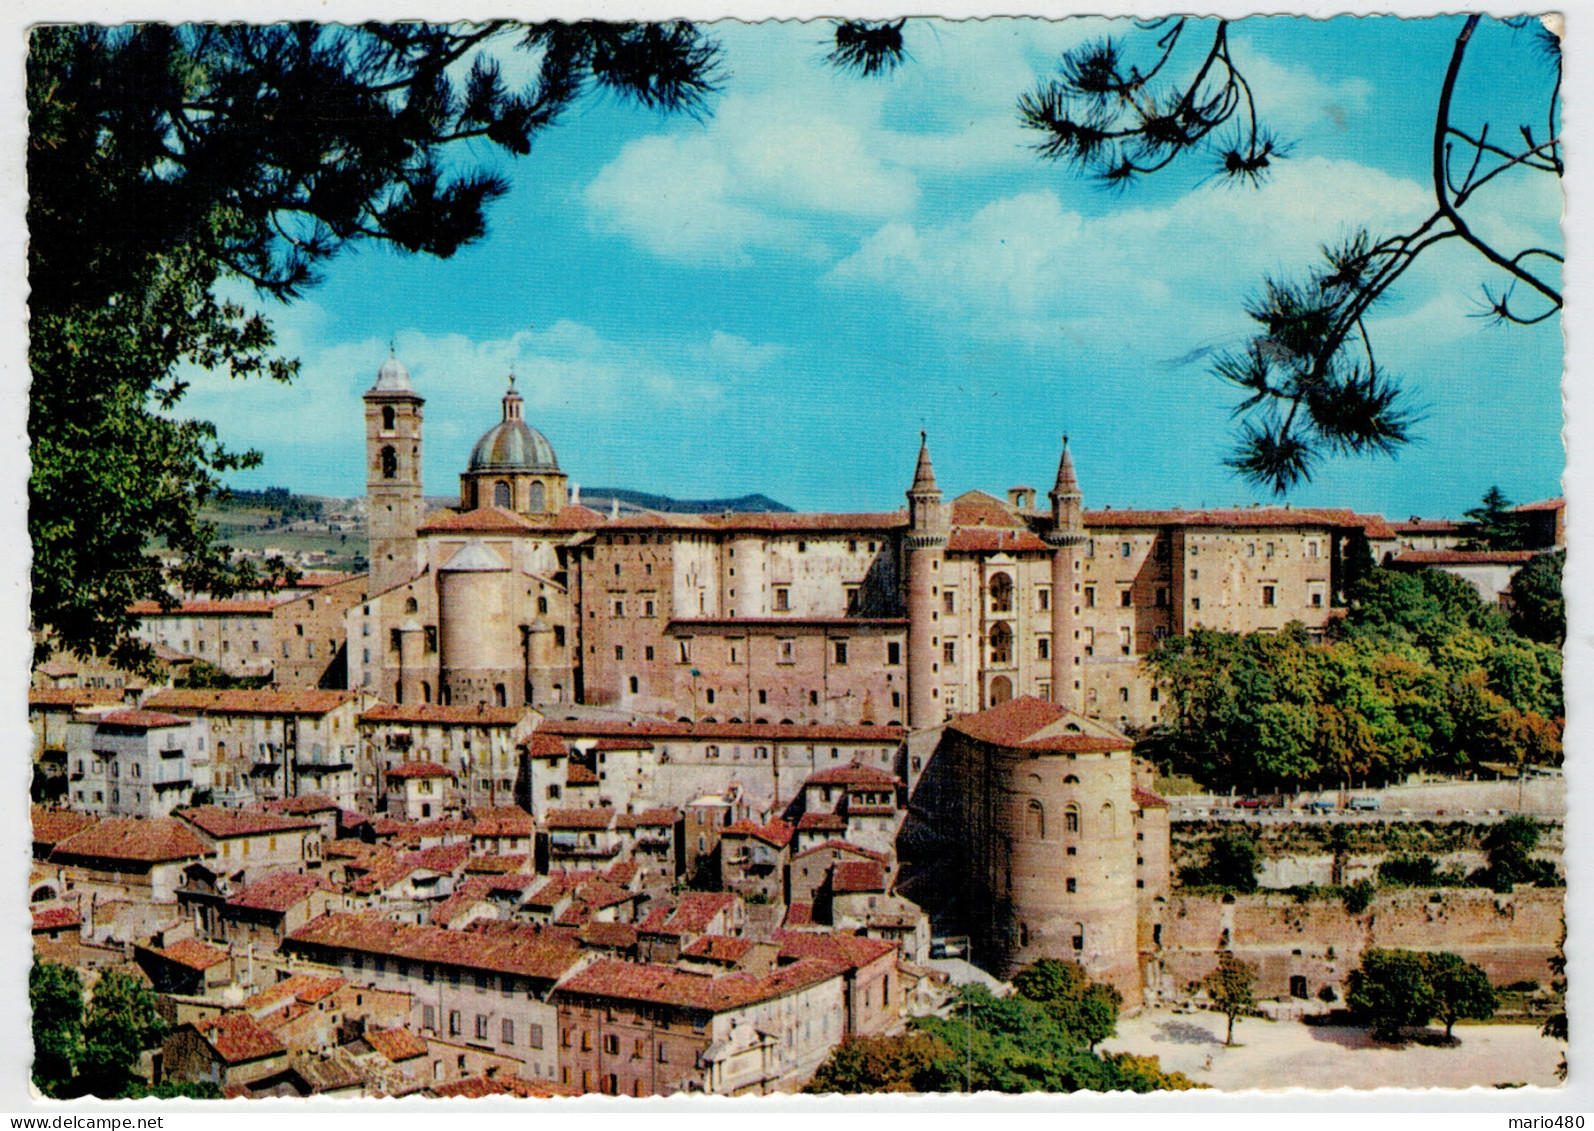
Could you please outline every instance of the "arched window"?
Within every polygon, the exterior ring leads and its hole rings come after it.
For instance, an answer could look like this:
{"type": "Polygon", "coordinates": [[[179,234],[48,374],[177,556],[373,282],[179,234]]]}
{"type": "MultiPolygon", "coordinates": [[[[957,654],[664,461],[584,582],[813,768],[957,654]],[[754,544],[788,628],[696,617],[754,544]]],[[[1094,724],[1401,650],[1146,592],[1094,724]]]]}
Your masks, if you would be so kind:
{"type": "Polygon", "coordinates": [[[991,680],[989,692],[989,706],[998,706],[1011,700],[1013,696],[1012,681],[1006,676],[997,676],[991,680]]]}
{"type": "Polygon", "coordinates": [[[1005,622],[997,622],[992,628],[990,634],[991,664],[1007,664],[1012,662],[1013,633],[1005,622]]]}
{"type": "Polygon", "coordinates": [[[1072,784],[1075,785],[1079,784],[1079,780],[1077,776],[1069,773],[1063,780],[1063,784],[1068,785],[1072,784]]]}
{"type": "Polygon", "coordinates": [[[1105,802],[1101,810],[1101,830],[1104,835],[1116,835],[1116,815],[1115,808],[1111,802],[1105,802]]]}
{"type": "Polygon", "coordinates": [[[381,449],[380,456],[380,464],[383,479],[392,479],[396,477],[397,469],[397,457],[394,448],[390,446],[386,446],[381,449]]]}
{"type": "Polygon", "coordinates": [[[541,512],[545,509],[546,497],[544,485],[540,482],[532,482],[529,493],[529,510],[533,512],[541,512]]]}
{"type": "Polygon", "coordinates": [[[423,681],[421,685],[423,696],[423,703],[431,703],[431,688],[428,682],[423,681]]]}
{"type": "Polygon", "coordinates": [[[406,613],[416,613],[418,610],[418,603],[416,598],[411,597],[406,599],[405,606],[406,613]]]}
{"type": "Polygon", "coordinates": [[[1029,943],[1029,933],[1027,924],[1020,923],[1019,932],[1019,943],[1021,947],[1028,947],[1029,943]]]}
{"type": "Polygon", "coordinates": [[[495,691],[495,705],[499,707],[503,707],[507,706],[507,694],[505,684],[499,683],[494,685],[495,691]]]}
{"type": "Polygon", "coordinates": [[[1069,803],[1065,809],[1065,832],[1071,834],[1077,834],[1080,828],[1079,809],[1075,803],[1069,803]]]}
{"type": "Polygon", "coordinates": [[[1030,799],[1027,803],[1025,809],[1025,832],[1028,837],[1042,840],[1045,836],[1045,818],[1043,804],[1035,799],[1030,799]]]}
{"type": "Polygon", "coordinates": [[[1082,923],[1075,923],[1072,941],[1072,946],[1075,951],[1083,951],[1084,947],[1084,928],[1082,923]]]}
{"type": "Polygon", "coordinates": [[[382,409],[382,427],[384,431],[393,431],[396,426],[396,411],[392,405],[385,405],[382,409]]]}
{"type": "Polygon", "coordinates": [[[1012,608],[1013,590],[1013,584],[1011,578],[1005,573],[999,572],[992,576],[989,585],[991,604],[991,611],[999,613],[1010,612],[1012,608]]]}
{"type": "Polygon", "coordinates": [[[494,485],[494,505],[498,507],[508,509],[512,507],[512,498],[510,484],[505,481],[497,481],[494,485]]]}

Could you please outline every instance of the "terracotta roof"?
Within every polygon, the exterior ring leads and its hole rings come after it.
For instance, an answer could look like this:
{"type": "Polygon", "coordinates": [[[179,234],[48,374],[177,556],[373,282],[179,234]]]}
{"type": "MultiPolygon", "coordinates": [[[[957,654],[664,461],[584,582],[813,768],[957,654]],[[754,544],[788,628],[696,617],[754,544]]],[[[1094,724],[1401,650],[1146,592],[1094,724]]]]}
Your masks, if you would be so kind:
{"type": "Polygon", "coordinates": [[[535,832],[536,824],[534,817],[523,810],[510,807],[483,808],[471,811],[471,819],[474,825],[472,837],[517,837],[530,836],[535,832]]]}
{"type": "MultiPolygon", "coordinates": [[[[1084,753],[1126,750],[1132,748],[1132,742],[1126,737],[1107,737],[1101,734],[1061,732],[1054,730],[1070,713],[1053,704],[1026,695],[979,713],[957,717],[947,724],[948,728],[980,741],[999,746],[1037,750],[1084,753]],[[1049,728],[1055,732],[1042,736],[1049,728]]],[[[1082,727],[1098,726],[1083,719],[1082,727]]]]}
{"type": "Polygon", "coordinates": [[[245,1009],[254,1012],[269,1008],[290,1000],[310,1004],[321,1001],[349,983],[341,977],[322,977],[302,973],[291,976],[246,999],[243,1004],[245,1009]]]}
{"type": "Polygon", "coordinates": [[[784,922],[786,926],[793,927],[809,926],[814,925],[813,905],[812,901],[795,901],[789,905],[784,922]]]}
{"type": "Polygon", "coordinates": [[[36,805],[31,808],[32,840],[39,844],[51,846],[94,825],[98,821],[94,816],[66,809],[51,809],[36,805]]]}
{"type": "Polygon", "coordinates": [[[112,712],[98,717],[98,725],[143,730],[191,725],[191,720],[171,714],[148,710],[136,709],[126,709],[112,712]]]}
{"type": "Polygon", "coordinates": [[[1395,565],[1517,565],[1529,562],[1541,552],[1533,550],[1404,550],[1394,555],[1391,560],[1395,565]]]}
{"type": "Polygon", "coordinates": [[[62,906],[32,911],[32,932],[52,931],[81,925],[82,919],[78,911],[73,907],[62,906]]]}
{"type": "Polygon", "coordinates": [[[530,708],[445,706],[436,704],[414,704],[410,705],[379,705],[371,707],[360,715],[360,723],[404,723],[416,725],[459,725],[493,727],[514,725],[533,714],[530,708]]]}
{"type": "Polygon", "coordinates": [[[129,606],[129,613],[142,616],[156,615],[185,616],[210,615],[270,615],[275,603],[269,600],[236,599],[232,600],[196,600],[183,602],[171,609],[164,609],[155,601],[138,601],[129,606]]]}
{"type": "Polygon", "coordinates": [[[229,955],[228,951],[205,943],[195,938],[186,938],[156,952],[168,959],[189,968],[203,971],[228,959],[229,955]]]}
{"type": "Polygon", "coordinates": [[[979,528],[960,528],[951,531],[945,548],[947,552],[960,553],[990,553],[1051,552],[1052,547],[1028,530],[1018,530],[979,528]]]}
{"type": "Polygon", "coordinates": [[[628,886],[640,870],[640,866],[636,862],[628,860],[622,860],[616,862],[602,873],[604,878],[620,886],[628,886]]]}
{"type": "Polygon", "coordinates": [[[1450,519],[1424,519],[1417,516],[1413,516],[1406,521],[1390,524],[1393,531],[1401,534],[1416,533],[1455,534],[1460,535],[1466,531],[1466,524],[1450,519]]]}
{"type": "Polygon", "coordinates": [[[497,507],[483,507],[465,512],[446,510],[434,511],[427,515],[418,529],[418,533],[469,532],[502,532],[515,533],[538,529],[535,525],[509,510],[497,507]]]}
{"type": "Polygon", "coordinates": [[[334,913],[318,918],[288,936],[293,948],[316,947],[334,948],[546,980],[560,978],[580,957],[578,949],[567,939],[545,936],[523,924],[498,924],[519,930],[483,931],[452,931],[440,927],[395,923],[378,914],[356,915],[334,913]]]}
{"type": "Polygon", "coordinates": [[[541,729],[532,734],[524,746],[531,757],[552,757],[568,755],[568,746],[566,742],[554,734],[541,729]]]}
{"type": "Polygon", "coordinates": [[[858,969],[897,949],[897,944],[891,941],[844,933],[822,933],[777,931],[772,939],[779,947],[778,958],[783,961],[794,959],[801,960],[821,959],[851,969],[858,969]]]}
{"type": "Polygon", "coordinates": [[[815,830],[844,830],[847,826],[846,818],[837,813],[829,813],[813,811],[802,814],[797,823],[796,829],[799,833],[815,830]]]}
{"type": "Polygon", "coordinates": [[[577,899],[596,909],[602,909],[625,903],[637,898],[635,893],[603,879],[595,879],[584,882],[576,892],[577,899]]]}
{"type": "Polygon", "coordinates": [[[719,1013],[778,997],[840,975],[845,969],[837,963],[816,959],[803,960],[760,976],[740,972],[711,976],[692,973],[672,967],[624,962],[602,959],[563,983],[555,994],[576,994],[683,1007],[719,1013]]]}
{"type": "Polygon", "coordinates": [[[340,812],[339,806],[329,798],[323,795],[301,795],[296,797],[265,802],[265,808],[270,811],[295,815],[305,815],[329,812],[340,812]]]}
{"type": "Polygon", "coordinates": [[[1165,799],[1151,791],[1137,785],[1132,788],[1132,795],[1134,800],[1142,809],[1151,808],[1169,808],[1169,804],[1165,799]]]}
{"type": "Polygon", "coordinates": [[[600,780],[597,774],[582,763],[572,762],[566,768],[566,785],[596,785],[600,780]]]}
{"type": "Polygon", "coordinates": [[[748,723],[689,723],[657,721],[624,722],[604,720],[550,720],[542,723],[537,732],[574,738],[623,737],[644,736],[657,739],[765,739],[820,743],[828,741],[865,741],[896,744],[907,734],[906,728],[898,726],[768,724],[748,723]]]}
{"type": "Polygon", "coordinates": [[[228,898],[226,902],[231,906],[283,913],[318,890],[333,892],[339,890],[321,875],[286,872],[275,872],[252,884],[228,898]]]}
{"type": "Polygon", "coordinates": [[[762,825],[744,818],[722,829],[721,838],[740,836],[752,836],[774,847],[781,848],[789,844],[795,831],[791,824],[777,817],[762,825]]]}
{"type": "Polygon", "coordinates": [[[582,925],[578,933],[578,938],[585,944],[594,948],[628,949],[636,945],[638,934],[636,926],[631,924],[591,920],[582,925]]]}
{"type": "Polygon", "coordinates": [[[673,808],[653,808],[641,812],[622,814],[618,817],[616,823],[618,828],[661,827],[671,827],[682,819],[681,813],[673,808]]]}
{"type": "Polygon", "coordinates": [[[397,1063],[427,1054],[427,1046],[421,1039],[402,1027],[385,1028],[368,1025],[364,1032],[364,1039],[376,1051],[390,1061],[397,1063]]]}
{"type": "Polygon", "coordinates": [[[894,787],[899,784],[899,779],[894,775],[882,770],[857,763],[845,766],[835,767],[819,771],[811,775],[805,780],[804,785],[822,785],[833,784],[856,786],[894,787]]]}
{"type": "Polygon", "coordinates": [[[558,529],[574,529],[578,530],[591,529],[605,525],[608,519],[596,510],[579,504],[562,507],[559,513],[547,519],[544,524],[547,528],[558,529]]]}
{"type": "Polygon", "coordinates": [[[793,859],[799,859],[822,851],[843,852],[885,863],[888,859],[888,854],[876,851],[839,839],[832,839],[804,850],[793,859]]]}
{"type": "Polygon", "coordinates": [[[753,940],[745,938],[708,934],[699,937],[681,951],[682,957],[703,959],[712,961],[737,962],[754,946],[753,940]]]}
{"type": "Polygon", "coordinates": [[[592,744],[591,750],[605,752],[651,750],[655,745],[648,738],[640,737],[609,737],[601,738],[592,744]]]}
{"type": "Polygon", "coordinates": [[[654,909],[640,926],[641,931],[665,935],[701,934],[715,917],[733,906],[737,901],[736,894],[725,892],[688,892],[681,893],[673,907],[665,904],[654,909]]]}
{"type": "Polygon", "coordinates": [[[175,814],[210,836],[220,838],[277,833],[320,828],[316,822],[258,811],[225,809],[214,805],[177,810],[175,814]]]}
{"type": "Polygon", "coordinates": [[[212,690],[165,689],[146,699],[146,706],[176,712],[236,715],[324,715],[354,700],[354,692],[330,690],[305,690],[283,691],[263,689],[212,690]]]}
{"type": "Polygon", "coordinates": [[[467,1077],[444,1084],[433,1085],[430,1090],[436,1098],[478,1099],[501,1095],[543,1099],[579,1095],[579,1089],[549,1080],[531,1079],[500,1074],[496,1076],[479,1076],[467,1077]]]}
{"type": "Polygon", "coordinates": [[[85,857],[153,863],[203,857],[212,851],[186,824],[174,818],[137,819],[133,818],[108,818],[66,838],[55,846],[52,858],[85,857]]]}
{"type": "Polygon", "coordinates": [[[386,776],[390,779],[454,778],[455,774],[450,770],[436,763],[428,761],[413,761],[399,764],[388,769],[386,776]]]}
{"type": "Polygon", "coordinates": [[[466,862],[466,873],[487,874],[498,876],[532,875],[527,870],[530,859],[529,854],[496,854],[474,855],[466,862]]]}
{"type": "Polygon", "coordinates": [[[854,531],[862,533],[882,533],[907,526],[907,515],[901,511],[880,513],[767,512],[748,512],[717,514],[665,514],[657,513],[625,515],[604,524],[606,530],[655,529],[701,530],[735,532],[801,533],[807,531],[854,531]]]}
{"type": "Polygon", "coordinates": [[[1026,525],[1021,515],[993,496],[981,491],[975,490],[967,492],[953,500],[950,511],[950,522],[953,527],[984,527],[1026,530],[1026,525]]]}
{"type": "Polygon", "coordinates": [[[86,688],[34,688],[29,690],[28,699],[30,707],[61,707],[80,708],[92,706],[108,706],[122,703],[125,695],[121,689],[86,688]]]}
{"type": "Polygon", "coordinates": [[[870,892],[885,892],[886,886],[883,869],[878,861],[867,860],[863,861],[838,861],[832,866],[831,885],[834,892],[840,894],[870,892]]]}
{"type": "Polygon", "coordinates": [[[1084,524],[1088,527],[1189,526],[1254,528],[1282,528],[1320,526],[1335,527],[1362,527],[1363,523],[1353,511],[1345,508],[1303,508],[1268,506],[1198,510],[1173,509],[1155,510],[1095,510],[1084,513],[1084,524]]]}
{"type": "Polygon", "coordinates": [[[235,1064],[285,1053],[286,1048],[276,1035],[259,1024],[250,1013],[236,1012],[196,1022],[194,1028],[225,1062],[235,1064]]]}
{"type": "Polygon", "coordinates": [[[615,817],[615,811],[611,808],[584,809],[578,808],[552,810],[546,816],[545,823],[550,830],[576,829],[593,830],[607,830],[615,817]]]}
{"type": "Polygon", "coordinates": [[[1562,510],[1565,505],[1564,497],[1558,496],[1553,498],[1521,504],[1512,509],[1516,512],[1523,513],[1553,511],[1562,510]]]}

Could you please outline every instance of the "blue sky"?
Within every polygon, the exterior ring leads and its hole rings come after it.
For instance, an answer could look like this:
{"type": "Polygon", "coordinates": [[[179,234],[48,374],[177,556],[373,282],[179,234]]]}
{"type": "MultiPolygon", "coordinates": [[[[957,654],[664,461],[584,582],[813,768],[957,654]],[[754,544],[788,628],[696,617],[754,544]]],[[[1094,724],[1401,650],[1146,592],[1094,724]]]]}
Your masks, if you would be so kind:
{"type": "MultiPolygon", "coordinates": [[[[445,262],[366,247],[342,255],[304,301],[267,310],[304,371],[293,387],[200,378],[183,411],[216,421],[229,444],[262,450],[266,464],[235,482],[349,496],[363,491],[360,398],[393,341],[426,398],[426,490],[451,495],[471,443],[495,421],[507,372],[516,371],[530,421],[549,437],[572,481],[702,498],[762,491],[798,509],[890,509],[902,504],[921,428],[929,432],[939,480],[947,491],[1049,485],[1061,432],[1069,432],[1088,506],[1222,505],[1266,498],[1224,468],[1234,396],[1191,354],[1244,340],[1243,302],[1269,273],[1299,274],[1325,244],[1362,225],[1391,233],[1427,216],[1433,109],[1460,19],[1247,19],[1230,26],[1237,61],[1256,89],[1261,116],[1295,146],[1260,190],[1214,184],[1201,157],[1116,194],[1036,157],[1012,107],[1068,46],[1134,27],[1095,20],[910,23],[911,65],[887,81],[845,78],[821,66],[827,24],[715,24],[729,74],[706,119],[665,118],[604,98],[589,100],[517,163],[480,149],[461,156],[502,166],[515,187],[489,214],[489,237],[445,262]]],[[[1476,317],[1487,270],[1474,253],[1446,246],[1409,271],[1369,326],[1381,359],[1427,410],[1418,442],[1393,459],[1335,459],[1290,500],[1404,515],[1459,514],[1495,482],[1518,501],[1558,494],[1562,469],[1559,319],[1529,328],[1492,326],[1476,317]]],[[[1468,54],[1455,117],[1514,137],[1519,122],[1540,123],[1548,70],[1523,33],[1485,21],[1468,54]]],[[[1503,177],[1475,203],[1480,231],[1559,247],[1560,191],[1544,176],[1503,177]]]]}

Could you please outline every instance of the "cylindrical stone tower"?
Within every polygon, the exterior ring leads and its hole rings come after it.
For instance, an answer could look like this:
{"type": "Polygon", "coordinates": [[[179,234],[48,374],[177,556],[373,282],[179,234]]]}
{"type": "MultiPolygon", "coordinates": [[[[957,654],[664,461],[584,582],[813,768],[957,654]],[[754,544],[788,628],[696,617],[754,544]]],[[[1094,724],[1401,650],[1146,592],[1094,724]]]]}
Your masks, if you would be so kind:
{"type": "Polygon", "coordinates": [[[1056,481],[1050,494],[1053,524],[1046,540],[1053,548],[1051,567],[1051,698],[1054,703],[1074,711],[1083,710],[1082,674],[1079,659],[1082,650],[1078,639],[1079,611],[1075,589],[1080,556],[1086,536],[1083,525],[1083,501],[1065,435],[1056,481]]]}
{"type": "Polygon", "coordinates": [[[939,696],[937,600],[949,530],[948,518],[934,475],[925,434],[921,432],[921,445],[913,483],[908,491],[909,527],[905,542],[907,583],[908,727],[917,728],[935,726],[944,721],[945,713],[939,696]]]}
{"type": "Polygon", "coordinates": [[[481,541],[470,541],[438,569],[440,621],[439,660],[443,702],[453,705],[521,706],[524,702],[524,655],[519,633],[513,630],[509,566],[481,541]]]}

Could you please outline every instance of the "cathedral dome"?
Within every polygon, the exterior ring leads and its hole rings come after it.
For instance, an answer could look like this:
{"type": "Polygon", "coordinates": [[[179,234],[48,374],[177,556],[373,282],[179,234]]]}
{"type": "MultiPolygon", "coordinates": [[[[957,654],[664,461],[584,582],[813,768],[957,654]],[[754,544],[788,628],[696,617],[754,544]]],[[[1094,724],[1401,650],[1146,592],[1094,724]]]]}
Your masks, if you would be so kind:
{"type": "Polygon", "coordinates": [[[525,424],[521,416],[522,399],[514,388],[512,375],[509,389],[503,399],[503,420],[483,435],[472,450],[468,467],[469,472],[515,471],[558,472],[559,468],[552,446],[541,433],[525,424]]]}

